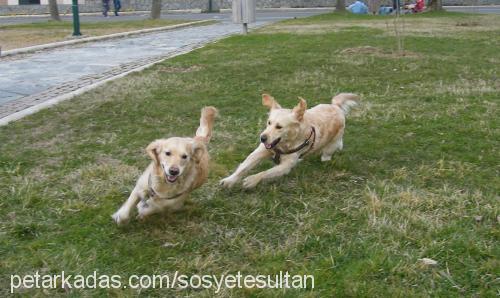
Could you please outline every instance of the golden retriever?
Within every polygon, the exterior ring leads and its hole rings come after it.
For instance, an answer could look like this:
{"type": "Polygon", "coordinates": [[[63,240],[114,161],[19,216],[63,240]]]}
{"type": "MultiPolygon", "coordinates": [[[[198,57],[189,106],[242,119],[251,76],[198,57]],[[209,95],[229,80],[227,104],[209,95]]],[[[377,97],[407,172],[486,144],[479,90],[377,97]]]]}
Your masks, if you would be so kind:
{"type": "Polygon", "coordinates": [[[331,104],[320,104],[308,110],[305,99],[299,97],[299,103],[292,109],[281,108],[278,102],[271,96],[267,94],[262,94],[262,104],[270,109],[267,126],[260,136],[261,143],[238,167],[233,174],[220,181],[221,186],[229,188],[233,186],[249,171],[264,159],[273,157],[277,165],[270,169],[247,177],[243,181],[243,188],[253,188],[261,181],[278,177],[288,174],[291,170],[306,154],[321,153],[321,161],[329,161],[336,150],[341,150],[343,146],[343,137],[345,125],[345,118],[350,108],[357,104],[358,96],[350,93],[341,93],[334,97],[331,104]]]}
{"type": "Polygon", "coordinates": [[[209,157],[206,145],[210,142],[214,120],[217,115],[217,110],[213,107],[204,107],[201,113],[200,125],[194,138],[176,137],[156,140],[147,146],[146,151],[153,161],[150,164],[140,177],[128,199],[112,216],[115,222],[120,225],[128,222],[133,208],[136,204],[138,211],[138,218],[143,219],[151,214],[160,212],[167,209],[174,211],[183,207],[184,203],[190,192],[199,187],[207,180],[209,157]]]}

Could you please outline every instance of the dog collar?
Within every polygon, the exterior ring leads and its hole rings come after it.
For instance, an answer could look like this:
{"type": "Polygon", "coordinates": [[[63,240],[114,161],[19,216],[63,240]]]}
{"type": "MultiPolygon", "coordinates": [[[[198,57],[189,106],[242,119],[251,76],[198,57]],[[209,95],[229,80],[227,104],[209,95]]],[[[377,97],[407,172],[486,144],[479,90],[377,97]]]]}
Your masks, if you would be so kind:
{"type": "Polygon", "coordinates": [[[281,160],[281,155],[286,155],[298,152],[307,146],[310,145],[308,149],[304,152],[300,154],[299,158],[301,158],[307,154],[313,147],[315,142],[316,134],[315,128],[313,125],[311,128],[311,132],[308,138],[301,144],[297,147],[291,150],[287,151],[283,151],[277,148],[273,148],[274,153],[273,160],[276,164],[279,164],[281,160]],[[312,137],[312,142],[311,140],[312,137]]]}

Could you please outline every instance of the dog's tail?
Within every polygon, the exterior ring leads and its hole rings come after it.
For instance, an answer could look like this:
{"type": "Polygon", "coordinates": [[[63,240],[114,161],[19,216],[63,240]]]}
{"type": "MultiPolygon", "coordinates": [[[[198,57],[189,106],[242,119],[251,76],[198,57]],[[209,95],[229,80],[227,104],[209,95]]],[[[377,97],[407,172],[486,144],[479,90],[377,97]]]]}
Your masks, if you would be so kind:
{"type": "Polygon", "coordinates": [[[355,94],[351,93],[340,93],[332,98],[332,104],[335,105],[339,106],[343,111],[345,115],[347,115],[351,108],[357,105],[359,100],[359,96],[355,94]]]}
{"type": "Polygon", "coordinates": [[[215,118],[218,116],[218,112],[216,108],[211,106],[207,106],[209,107],[204,107],[201,112],[200,125],[196,132],[196,134],[195,139],[198,140],[202,141],[207,144],[208,144],[211,138],[212,134],[212,130],[215,118]]]}

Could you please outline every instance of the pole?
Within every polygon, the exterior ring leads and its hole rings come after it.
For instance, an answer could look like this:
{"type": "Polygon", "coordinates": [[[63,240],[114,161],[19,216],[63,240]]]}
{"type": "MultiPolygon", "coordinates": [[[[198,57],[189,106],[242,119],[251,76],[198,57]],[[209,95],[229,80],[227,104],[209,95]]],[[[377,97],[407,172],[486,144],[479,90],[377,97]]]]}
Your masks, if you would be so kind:
{"type": "Polygon", "coordinates": [[[78,8],[78,0],[72,0],[72,5],[73,23],[73,36],[80,36],[82,35],[80,31],[79,11],[78,8]]]}
{"type": "Polygon", "coordinates": [[[244,35],[248,34],[248,24],[247,23],[243,23],[243,33],[244,35]]]}

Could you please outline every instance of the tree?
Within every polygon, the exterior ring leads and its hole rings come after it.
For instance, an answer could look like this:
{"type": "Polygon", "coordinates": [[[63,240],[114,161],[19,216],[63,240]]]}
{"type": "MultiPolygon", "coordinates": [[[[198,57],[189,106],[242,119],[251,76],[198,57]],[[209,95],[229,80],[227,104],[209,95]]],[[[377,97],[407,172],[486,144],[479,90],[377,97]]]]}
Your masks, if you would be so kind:
{"type": "Polygon", "coordinates": [[[346,8],[346,1],[344,0],[336,0],[336,7],[335,5],[336,11],[344,11],[346,10],[345,6],[346,8]]]}
{"type": "Polygon", "coordinates": [[[51,15],[51,19],[55,21],[61,21],[58,10],[57,1],[58,0],[50,0],[48,1],[50,14],[51,15]]]}
{"type": "Polygon", "coordinates": [[[161,0],[152,0],[151,15],[151,19],[159,19],[161,15],[161,11],[162,5],[161,0]]]}
{"type": "Polygon", "coordinates": [[[433,11],[439,11],[443,10],[442,1],[443,0],[431,0],[431,2],[429,4],[430,9],[433,11]]]}

